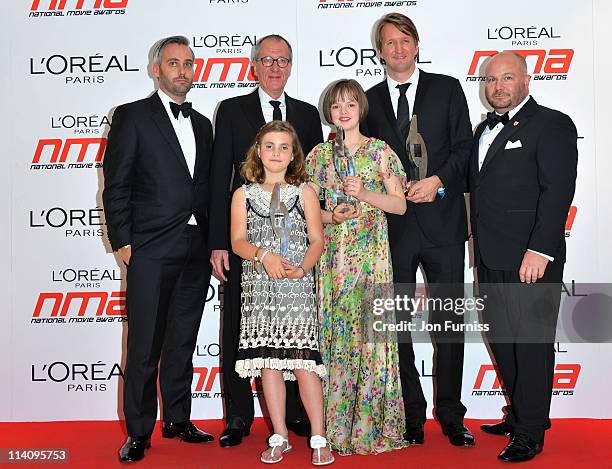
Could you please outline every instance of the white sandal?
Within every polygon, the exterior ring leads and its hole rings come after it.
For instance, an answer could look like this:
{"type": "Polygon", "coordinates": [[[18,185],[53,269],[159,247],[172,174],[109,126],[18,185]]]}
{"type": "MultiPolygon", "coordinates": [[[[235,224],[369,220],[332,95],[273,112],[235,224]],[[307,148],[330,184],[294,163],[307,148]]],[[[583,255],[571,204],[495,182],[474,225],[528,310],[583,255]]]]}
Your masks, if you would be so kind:
{"type": "Polygon", "coordinates": [[[317,435],[313,435],[310,439],[310,445],[313,450],[313,457],[316,450],[317,461],[316,463],[313,459],[312,464],[316,466],[322,466],[332,464],[335,460],[330,447],[330,454],[331,458],[329,461],[321,462],[321,448],[327,447],[327,440],[323,436],[317,435]]]}
{"type": "Polygon", "coordinates": [[[268,440],[269,448],[273,448],[268,457],[274,458],[274,452],[277,448],[281,448],[286,442],[286,447],[280,451],[280,459],[267,459],[262,455],[260,459],[262,463],[273,464],[277,463],[283,460],[284,456],[283,455],[288,452],[293,448],[289,443],[288,439],[278,434],[273,434],[268,440]]]}

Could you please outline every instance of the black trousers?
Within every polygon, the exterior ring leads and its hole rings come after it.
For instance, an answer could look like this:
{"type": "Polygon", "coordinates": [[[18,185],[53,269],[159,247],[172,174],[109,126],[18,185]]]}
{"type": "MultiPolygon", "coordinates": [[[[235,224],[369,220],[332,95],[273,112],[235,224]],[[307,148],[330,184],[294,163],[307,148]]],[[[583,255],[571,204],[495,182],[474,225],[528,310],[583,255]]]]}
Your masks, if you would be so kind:
{"type": "MultiPolygon", "coordinates": [[[[243,425],[250,427],[254,418],[254,406],[253,393],[250,379],[240,378],[234,369],[239,345],[241,310],[241,287],[242,259],[230,252],[230,270],[227,281],[224,286],[222,321],[222,342],[221,346],[223,378],[223,393],[225,402],[226,418],[227,425],[231,428],[243,425]]],[[[303,414],[298,398],[298,388],[296,382],[286,381],[286,421],[293,421],[303,419],[303,414]]]]}
{"type": "Polygon", "coordinates": [[[481,297],[486,297],[483,319],[489,325],[488,344],[506,392],[509,404],[506,408],[506,422],[514,427],[515,432],[526,434],[536,441],[543,442],[545,430],[551,427],[549,417],[553,383],[555,359],[554,350],[555,332],[559,309],[564,262],[548,262],[543,278],[532,284],[519,283],[518,269],[514,271],[490,270],[482,263],[477,266],[481,297]]]}
{"type": "MultiPolygon", "coordinates": [[[[430,297],[442,297],[456,298],[463,297],[465,243],[446,246],[436,246],[430,242],[420,229],[412,204],[408,203],[407,225],[401,239],[394,240],[391,249],[396,295],[414,296],[417,268],[422,265],[428,284],[432,286],[429,292],[430,297]]],[[[464,354],[463,333],[436,333],[431,336],[434,346],[433,373],[435,377],[434,385],[435,405],[434,412],[441,425],[461,423],[467,410],[461,401],[464,354]]],[[[415,365],[415,356],[410,332],[398,334],[398,348],[400,364],[400,374],[407,426],[421,425],[426,421],[426,409],[427,405],[420,382],[420,375],[415,365]]],[[[446,320],[462,323],[463,317],[452,312],[434,311],[430,313],[430,322],[442,323],[446,320]]],[[[398,320],[411,320],[410,315],[406,311],[396,312],[398,320]]]]}
{"type": "Polygon", "coordinates": [[[183,422],[190,419],[193,367],[192,360],[211,273],[211,269],[205,240],[197,227],[187,225],[175,247],[161,259],[148,258],[137,250],[133,252],[127,271],[127,307],[128,327],[127,352],[124,376],[124,412],[129,436],[138,437],[149,436],[153,430],[158,410],[157,389],[158,372],[163,407],[161,411],[165,422],[183,422]]]}

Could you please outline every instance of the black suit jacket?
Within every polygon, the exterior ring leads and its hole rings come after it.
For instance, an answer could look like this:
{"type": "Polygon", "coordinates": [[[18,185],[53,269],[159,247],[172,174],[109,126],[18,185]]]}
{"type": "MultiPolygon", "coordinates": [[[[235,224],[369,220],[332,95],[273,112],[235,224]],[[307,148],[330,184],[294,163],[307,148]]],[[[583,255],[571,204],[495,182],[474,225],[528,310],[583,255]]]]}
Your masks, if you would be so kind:
{"type": "MultiPolygon", "coordinates": [[[[427,176],[438,175],[446,189],[446,195],[443,199],[437,198],[431,203],[414,204],[418,226],[429,240],[436,245],[442,246],[464,242],[467,238],[467,218],[463,194],[467,189],[467,168],[471,150],[472,132],[467,103],[462,89],[457,79],[444,75],[428,73],[421,70],[412,114],[418,116],[418,129],[426,144],[428,155],[428,167],[427,176]]],[[[409,168],[406,146],[400,134],[393,109],[386,79],[367,91],[369,111],[362,128],[363,134],[385,140],[398,155],[407,173],[409,168]]],[[[402,216],[388,215],[390,244],[394,246],[394,240],[399,239],[403,230],[416,228],[408,226],[405,220],[409,211],[402,216]]]]}
{"type": "Polygon", "coordinates": [[[520,110],[505,126],[492,143],[480,170],[478,166],[479,141],[486,125],[486,120],[476,127],[472,156],[470,164],[471,225],[475,243],[476,261],[483,263],[488,269],[514,271],[519,269],[525,250],[530,249],[554,257],[556,262],[565,262],[565,241],[564,230],[569,208],[573,198],[577,173],[577,131],[571,119],[563,113],[539,105],[530,97],[520,110]],[[509,142],[514,148],[505,149],[509,142]]]}
{"type": "Polygon", "coordinates": [[[114,250],[131,243],[133,255],[139,252],[155,257],[162,257],[171,248],[181,235],[192,214],[196,217],[197,225],[206,237],[208,233],[208,204],[210,155],[212,151],[212,125],[206,117],[193,110],[191,116],[196,144],[196,158],[193,179],[189,171],[177,137],[167,112],[158,94],[154,94],[148,98],[120,106],[115,111],[110,129],[103,167],[105,180],[103,198],[109,240],[114,250]]]}
{"type": "MultiPolygon", "coordinates": [[[[210,226],[209,248],[229,250],[229,216],[231,195],[235,189],[243,184],[239,169],[242,162],[259,129],[265,124],[257,88],[253,93],[227,99],[220,103],[215,122],[215,140],[211,176],[212,191],[211,196],[211,219],[215,222],[210,226]]],[[[323,141],[322,129],[319,114],[315,107],[305,102],[292,98],[285,94],[286,118],[295,128],[305,155],[316,145],[323,141]]]]}

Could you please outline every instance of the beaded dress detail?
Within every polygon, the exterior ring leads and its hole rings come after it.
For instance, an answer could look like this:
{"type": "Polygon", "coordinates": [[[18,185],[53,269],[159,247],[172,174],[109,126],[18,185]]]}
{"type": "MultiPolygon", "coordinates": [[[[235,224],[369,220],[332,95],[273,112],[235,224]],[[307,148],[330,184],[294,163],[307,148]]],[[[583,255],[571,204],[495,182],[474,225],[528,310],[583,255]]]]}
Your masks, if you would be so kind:
{"type": "MultiPolygon", "coordinates": [[[[241,325],[238,355],[235,367],[237,373],[243,378],[260,376],[262,368],[282,370],[284,380],[295,380],[294,369],[303,369],[316,372],[320,377],[326,374],[319,350],[318,338],[319,330],[315,291],[314,275],[311,269],[302,279],[286,279],[276,280],[269,278],[260,263],[260,273],[254,268],[253,261],[243,259],[241,325]]],[[[247,213],[247,238],[250,243],[276,254],[280,254],[280,240],[274,233],[270,219],[270,203],[272,193],[266,191],[257,183],[243,186],[247,213]]],[[[281,186],[280,199],[287,207],[290,226],[288,260],[295,265],[300,265],[308,247],[308,238],[302,198],[305,183],[299,186],[289,185],[281,186]]]]}

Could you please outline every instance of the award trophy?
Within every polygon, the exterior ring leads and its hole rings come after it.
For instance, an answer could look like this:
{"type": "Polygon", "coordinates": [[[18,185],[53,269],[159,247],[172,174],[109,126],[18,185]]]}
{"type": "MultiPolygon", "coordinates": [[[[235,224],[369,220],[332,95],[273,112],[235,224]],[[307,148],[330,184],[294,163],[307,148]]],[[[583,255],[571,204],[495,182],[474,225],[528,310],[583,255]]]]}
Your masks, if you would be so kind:
{"type": "Polygon", "coordinates": [[[288,210],[284,202],[281,201],[280,192],[280,184],[276,183],[273,188],[271,198],[269,214],[272,227],[274,234],[280,241],[280,256],[286,258],[289,250],[289,238],[291,227],[291,223],[289,217],[288,210]]]}
{"type": "Polygon", "coordinates": [[[409,172],[410,182],[413,183],[426,178],[428,161],[426,146],[424,140],[418,131],[417,115],[413,115],[411,119],[408,137],[406,143],[409,162],[411,167],[409,172]]]}
{"type": "MultiPolygon", "coordinates": [[[[342,181],[347,176],[355,176],[356,174],[353,158],[350,154],[344,143],[344,139],[345,135],[343,127],[338,125],[337,128],[336,136],[333,142],[333,161],[336,172],[342,181]]],[[[350,204],[356,209],[356,201],[354,197],[345,195],[337,197],[337,205],[346,204],[350,204]]],[[[347,211],[346,207],[342,212],[347,211]]]]}

